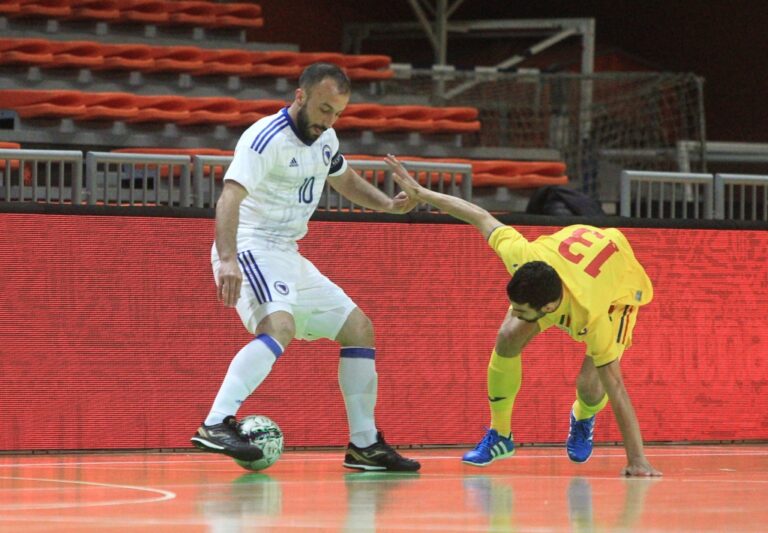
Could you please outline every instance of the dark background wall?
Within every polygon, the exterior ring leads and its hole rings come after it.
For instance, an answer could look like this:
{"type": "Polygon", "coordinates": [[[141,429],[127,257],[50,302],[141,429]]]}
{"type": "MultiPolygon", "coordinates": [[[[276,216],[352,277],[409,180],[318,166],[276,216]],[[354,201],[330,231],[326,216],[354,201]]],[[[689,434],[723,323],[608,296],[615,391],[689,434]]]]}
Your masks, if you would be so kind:
{"type": "MultiPolygon", "coordinates": [[[[499,1],[465,0],[451,20],[522,18],[590,17],[596,19],[597,58],[616,53],[645,69],[696,73],[705,78],[706,113],[708,140],[768,142],[768,103],[765,96],[768,91],[768,35],[768,2],[762,1],[606,1],[499,1]]],[[[303,51],[330,51],[341,49],[343,23],[416,21],[412,11],[406,0],[362,0],[335,2],[324,0],[261,0],[268,28],[252,35],[252,39],[298,43],[303,51]]],[[[458,66],[491,65],[525,48],[527,43],[500,37],[489,40],[453,38],[449,41],[448,60],[458,66]]],[[[433,62],[432,50],[425,38],[413,40],[367,41],[363,53],[388,53],[395,61],[424,66],[433,62]]],[[[578,47],[575,40],[550,56],[552,63],[566,64],[578,60],[578,47]]]]}

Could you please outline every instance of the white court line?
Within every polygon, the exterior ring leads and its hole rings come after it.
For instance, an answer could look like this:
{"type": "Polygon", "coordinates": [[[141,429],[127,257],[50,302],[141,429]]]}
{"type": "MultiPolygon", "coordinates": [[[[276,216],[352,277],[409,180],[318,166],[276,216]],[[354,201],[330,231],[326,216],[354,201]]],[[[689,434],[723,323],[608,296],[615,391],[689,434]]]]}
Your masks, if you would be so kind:
{"type": "MultiPolygon", "coordinates": [[[[229,463],[230,459],[223,456],[208,456],[198,459],[179,459],[148,461],[141,460],[142,456],[137,454],[136,460],[110,461],[57,462],[33,463],[14,463],[0,464],[0,468],[37,467],[48,467],[52,466],[77,468],[83,466],[108,466],[123,465],[132,466],[139,463],[143,465],[160,464],[167,466],[191,464],[206,464],[229,463]]],[[[646,457],[768,457],[768,446],[765,451],[740,451],[736,452],[708,451],[668,453],[645,453],[646,457]]],[[[286,452],[286,456],[279,460],[282,462],[325,462],[338,461],[343,449],[338,453],[330,452],[286,452]]],[[[524,448],[517,448],[521,453],[515,455],[515,460],[560,459],[568,459],[562,450],[556,453],[527,455],[524,448]]],[[[432,460],[459,459],[466,450],[456,450],[456,455],[418,455],[419,460],[432,460]]],[[[624,452],[604,454],[600,453],[592,456],[598,458],[625,457],[624,452]]],[[[405,449],[400,451],[407,454],[409,450],[405,449]]],[[[169,453],[168,457],[173,458],[174,454],[169,453]]]]}
{"type": "Polygon", "coordinates": [[[0,479],[32,481],[84,485],[111,488],[115,488],[132,490],[155,493],[161,495],[156,497],[138,499],[107,500],[102,502],[82,503],[78,502],[74,503],[27,504],[0,505],[0,511],[21,510],[56,509],[107,506],[158,502],[177,498],[174,492],[146,487],[93,482],[64,480],[45,478],[38,478],[7,476],[0,476],[0,479]]]}

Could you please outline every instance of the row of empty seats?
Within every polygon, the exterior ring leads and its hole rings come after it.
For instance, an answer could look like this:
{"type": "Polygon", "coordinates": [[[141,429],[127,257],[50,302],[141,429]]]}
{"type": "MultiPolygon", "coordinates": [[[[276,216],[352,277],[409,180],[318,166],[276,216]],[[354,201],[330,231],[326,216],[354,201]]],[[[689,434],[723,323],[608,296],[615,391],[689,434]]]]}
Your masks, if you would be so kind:
{"type": "MultiPolygon", "coordinates": [[[[510,189],[523,189],[554,185],[564,185],[568,183],[565,164],[557,161],[544,161],[475,160],[459,158],[427,158],[403,155],[398,155],[399,160],[406,162],[457,163],[472,165],[472,188],[493,187],[502,187],[510,189]]],[[[112,152],[175,155],[192,155],[232,156],[234,151],[208,148],[180,149],[163,148],[122,148],[112,152]]],[[[371,161],[382,161],[382,156],[356,155],[344,155],[354,165],[354,160],[371,161]]],[[[422,184],[435,179],[435,174],[420,173],[416,176],[422,184]]],[[[213,173],[220,179],[223,175],[222,168],[213,173]]],[[[376,177],[377,181],[383,182],[384,176],[382,171],[376,177]]],[[[444,180],[455,178],[449,174],[445,174],[444,180]]],[[[455,177],[457,184],[461,182],[461,175],[455,177]]]]}
{"type": "Polygon", "coordinates": [[[253,3],[219,3],[200,0],[51,0],[0,0],[0,16],[15,18],[45,18],[65,20],[91,20],[118,23],[135,23],[159,25],[185,25],[209,28],[261,28],[264,24],[261,5],[253,3]]]}
{"type": "MultiPolygon", "coordinates": [[[[245,126],[276,112],[287,104],[281,100],[244,100],[228,97],[187,97],[168,95],[148,96],[117,92],[107,93],[55,90],[0,90],[0,108],[14,110],[21,118],[70,118],[76,121],[102,120],[135,123],[172,123],[180,125],[204,124],[234,126],[245,126]]],[[[394,131],[429,133],[464,133],[478,131],[480,127],[477,108],[464,107],[393,106],[361,103],[348,105],[343,114],[333,127],[340,130],[351,129],[387,132],[394,131]]]]}
{"type": "Polygon", "coordinates": [[[333,63],[343,67],[352,79],[367,80],[389,79],[393,76],[390,57],[381,55],[349,55],[337,53],[307,53],[288,51],[251,51],[232,49],[210,49],[191,46],[153,46],[142,44],[110,44],[91,41],[59,41],[42,39],[0,38],[0,65],[15,65],[36,66],[42,68],[71,68],[97,70],[125,70],[149,73],[158,72],[177,72],[196,76],[211,75],[230,75],[244,77],[256,77],[261,76],[297,78],[307,65],[319,61],[333,63]]]}

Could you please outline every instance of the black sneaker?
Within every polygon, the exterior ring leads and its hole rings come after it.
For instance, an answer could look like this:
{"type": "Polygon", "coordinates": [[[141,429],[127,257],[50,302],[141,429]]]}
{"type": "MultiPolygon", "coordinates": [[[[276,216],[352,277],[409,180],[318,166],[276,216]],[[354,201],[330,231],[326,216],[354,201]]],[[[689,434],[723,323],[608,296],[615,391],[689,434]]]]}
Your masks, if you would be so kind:
{"type": "Polygon", "coordinates": [[[227,416],[222,423],[208,426],[203,423],[191,439],[192,445],[204,451],[223,454],[242,461],[254,461],[263,458],[263,451],[251,444],[240,435],[237,430],[237,422],[234,416],[227,416]]]}
{"type": "Polygon", "coordinates": [[[421,465],[416,461],[403,457],[384,441],[383,436],[380,431],[377,435],[377,442],[365,448],[359,448],[350,442],[347,447],[343,465],[348,468],[370,471],[418,471],[421,465]]]}

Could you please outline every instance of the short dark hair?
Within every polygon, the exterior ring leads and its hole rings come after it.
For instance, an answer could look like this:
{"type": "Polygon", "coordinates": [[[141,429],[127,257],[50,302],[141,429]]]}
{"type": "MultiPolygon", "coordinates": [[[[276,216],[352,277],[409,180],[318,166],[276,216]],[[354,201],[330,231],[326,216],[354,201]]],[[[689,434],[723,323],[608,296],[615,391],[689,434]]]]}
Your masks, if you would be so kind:
{"type": "Polygon", "coordinates": [[[526,304],[537,310],[552,302],[559,300],[562,295],[562,282],[556,271],[548,264],[542,261],[533,261],[524,264],[518,268],[507,285],[507,293],[509,300],[519,304],[526,304]]]}
{"type": "Polygon", "coordinates": [[[345,72],[338,66],[331,63],[317,62],[306,67],[300,76],[299,81],[299,85],[303,90],[308,91],[326,78],[331,78],[336,84],[340,93],[345,94],[349,93],[351,89],[351,81],[345,72]]]}

